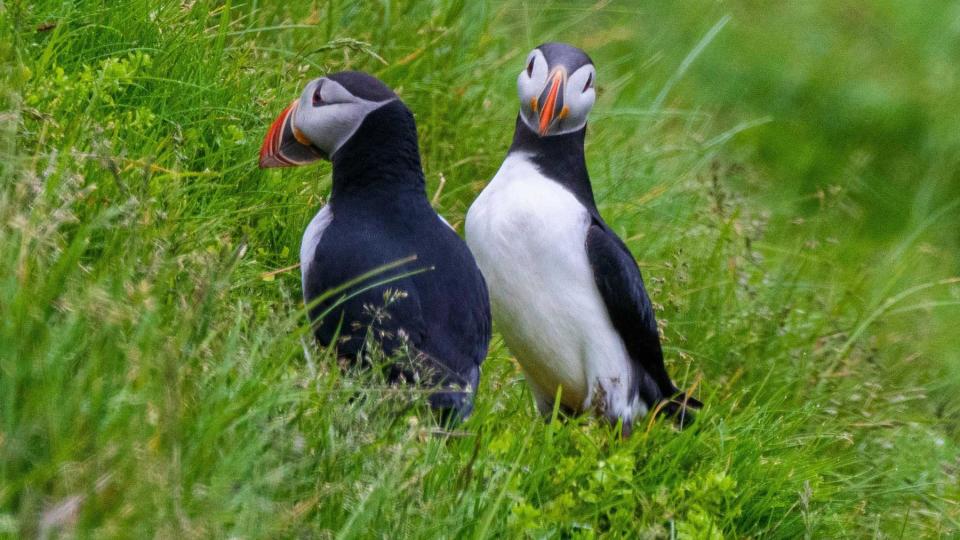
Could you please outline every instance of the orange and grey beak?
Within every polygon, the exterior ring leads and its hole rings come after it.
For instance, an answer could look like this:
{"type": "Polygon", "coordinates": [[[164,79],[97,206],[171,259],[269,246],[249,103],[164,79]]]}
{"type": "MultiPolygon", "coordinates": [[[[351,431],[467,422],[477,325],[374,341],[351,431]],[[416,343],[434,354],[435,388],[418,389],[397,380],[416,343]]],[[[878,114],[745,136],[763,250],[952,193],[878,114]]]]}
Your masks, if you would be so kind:
{"type": "Polygon", "coordinates": [[[548,133],[553,124],[567,116],[568,110],[564,105],[564,93],[566,82],[566,69],[559,67],[554,70],[540,95],[534,103],[533,110],[539,114],[539,133],[541,137],[548,133]]]}
{"type": "Polygon", "coordinates": [[[293,102],[285,109],[280,114],[272,124],[267,134],[260,151],[259,164],[260,168],[289,167],[307,164],[325,157],[302,133],[293,126],[293,117],[299,104],[299,99],[293,102]]]}

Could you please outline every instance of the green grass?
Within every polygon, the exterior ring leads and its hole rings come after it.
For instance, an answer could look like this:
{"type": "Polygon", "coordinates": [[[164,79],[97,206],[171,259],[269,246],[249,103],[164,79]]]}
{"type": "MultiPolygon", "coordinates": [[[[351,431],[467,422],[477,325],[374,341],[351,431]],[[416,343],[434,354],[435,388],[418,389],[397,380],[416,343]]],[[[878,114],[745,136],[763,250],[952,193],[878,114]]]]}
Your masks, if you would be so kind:
{"type": "Polygon", "coordinates": [[[960,534],[960,357],[955,330],[960,324],[960,139],[955,115],[960,106],[960,13],[953,2],[821,0],[767,9],[755,2],[544,3],[418,2],[241,2],[74,1],[0,1],[0,365],[0,536],[165,537],[677,537],[953,537],[960,534]],[[473,417],[450,436],[437,435],[418,392],[339,372],[334,359],[305,338],[298,271],[279,271],[295,263],[301,233],[329,190],[329,165],[266,172],[256,169],[257,150],[270,121],[312,76],[343,69],[370,70],[397,90],[417,116],[426,175],[439,210],[460,230],[466,208],[500,164],[510,140],[516,108],[515,77],[529,48],[554,38],[587,48],[598,65],[599,94],[586,149],[601,211],[638,256],[661,320],[670,369],[682,387],[694,386],[707,406],[693,427],[678,433],[666,421],[647,422],[625,441],[591,418],[543,424],[511,355],[495,334],[473,417]]]}

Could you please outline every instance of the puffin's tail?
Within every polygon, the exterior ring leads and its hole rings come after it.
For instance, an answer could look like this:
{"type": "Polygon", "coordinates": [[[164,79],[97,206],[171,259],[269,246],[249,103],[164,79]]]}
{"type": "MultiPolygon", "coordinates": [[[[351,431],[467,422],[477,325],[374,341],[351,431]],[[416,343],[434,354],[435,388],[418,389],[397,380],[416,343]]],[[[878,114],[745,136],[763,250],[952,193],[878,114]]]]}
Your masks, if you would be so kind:
{"type": "Polygon", "coordinates": [[[431,394],[428,398],[429,404],[441,427],[450,428],[457,426],[471,414],[473,409],[473,397],[472,392],[466,391],[441,391],[431,394]]]}
{"type": "Polygon", "coordinates": [[[471,366],[467,373],[463,375],[448,373],[446,377],[441,377],[438,384],[439,388],[428,397],[428,401],[443,426],[452,427],[465,420],[472,413],[474,405],[474,396],[479,380],[479,366],[471,366]]]}
{"type": "Polygon", "coordinates": [[[638,391],[641,397],[647,405],[649,410],[658,417],[665,416],[673,419],[680,428],[691,425],[694,419],[693,411],[703,408],[703,403],[677,388],[675,384],[667,377],[658,384],[647,372],[642,372],[642,376],[638,391]]]}
{"type": "Polygon", "coordinates": [[[681,429],[692,424],[695,417],[692,411],[702,409],[704,403],[675,388],[672,397],[666,398],[657,406],[658,414],[672,418],[681,429]]]}

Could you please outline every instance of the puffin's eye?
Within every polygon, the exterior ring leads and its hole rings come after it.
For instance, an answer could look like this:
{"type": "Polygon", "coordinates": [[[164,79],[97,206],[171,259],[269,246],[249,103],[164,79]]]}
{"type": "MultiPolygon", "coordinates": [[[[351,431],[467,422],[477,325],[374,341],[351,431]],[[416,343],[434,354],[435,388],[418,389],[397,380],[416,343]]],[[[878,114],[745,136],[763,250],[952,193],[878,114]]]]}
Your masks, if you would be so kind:
{"type": "Polygon", "coordinates": [[[590,73],[583,89],[582,92],[585,92],[592,87],[593,78],[593,74],[591,73],[590,73]]]}
{"type": "Polygon", "coordinates": [[[530,60],[527,66],[526,70],[528,77],[532,76],[532,72],[535,64],[536,56],[535,56],[530,59],[530,60]]]}
{"type": "Polygon", "coordinates": [[[321,92],[322,88],[322,83],[320,83],[315,90],[312,100],[313,107],[317,107],[325,104],[324,100],[323,100],[321,92]]]}

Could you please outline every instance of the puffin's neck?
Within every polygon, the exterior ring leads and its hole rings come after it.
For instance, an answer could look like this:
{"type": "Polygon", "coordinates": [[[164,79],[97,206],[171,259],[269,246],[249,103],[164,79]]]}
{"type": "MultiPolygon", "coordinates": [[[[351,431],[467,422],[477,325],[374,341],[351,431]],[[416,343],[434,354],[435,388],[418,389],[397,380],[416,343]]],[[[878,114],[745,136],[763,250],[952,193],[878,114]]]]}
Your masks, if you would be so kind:
{"type": "Polygon", "coordinates": [[[366,199],[378,196],[391,197],[417,195],[425,198],[425,180],[421,165],[416,128],[412,114],[399,100],[395,100],[371,112],[352,136],[332,157],[332,186],[331,201],[349,198],[359,195],[366,199]]]}
{"type": "Polygon", "coordinates": [[[584,145],[586,126],[579,130],[565,134],[541,137],[528,127],[518,114],[513,141],[508,153],[520,152],[528,155],[531,160],[545,176],[557,182],[574,194],[581,203],[592,209],[597,209],[585,160],[584,145]]]}

